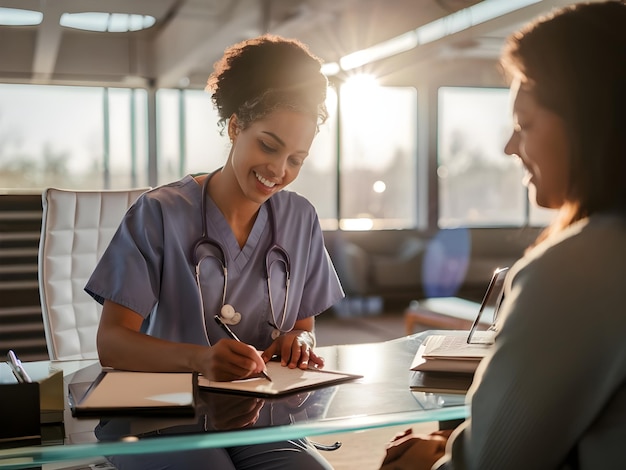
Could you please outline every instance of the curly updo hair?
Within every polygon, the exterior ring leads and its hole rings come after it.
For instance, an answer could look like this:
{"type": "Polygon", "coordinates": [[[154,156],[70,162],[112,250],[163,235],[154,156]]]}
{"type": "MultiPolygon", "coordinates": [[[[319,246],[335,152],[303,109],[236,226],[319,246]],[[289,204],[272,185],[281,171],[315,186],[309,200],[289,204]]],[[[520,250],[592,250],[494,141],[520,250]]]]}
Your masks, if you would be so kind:
{"type": "Polygon", "coordinates": [[[318,126],[326,120],[328,115],[325,103],[328,81],[321,71],[321,60],[310,52],[307,46],[297,40],[268,34],[243,41],[227,48],[222,58],[214,64],[214,70],[208,80],[206,90],[212,93],[211,98],[219,114],[219,124],[223,131],[229,118],[235,113],[240,129],[245,129],[254,121],[261,119],[277,109],[287,108],[310,115],[314,118],[318,126]]]}

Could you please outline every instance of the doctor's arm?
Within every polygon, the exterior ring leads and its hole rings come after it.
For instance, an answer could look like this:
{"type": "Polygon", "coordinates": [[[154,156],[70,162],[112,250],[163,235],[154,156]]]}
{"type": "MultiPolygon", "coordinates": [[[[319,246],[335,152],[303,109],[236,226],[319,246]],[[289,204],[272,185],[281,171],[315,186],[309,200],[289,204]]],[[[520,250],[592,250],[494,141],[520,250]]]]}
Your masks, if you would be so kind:
{"type": "Polygon", "coordinates": [[[228,339],[221,340],[211,347],[185,343],[178,343],[146,335],[140,331],[143,319],[138,313],[119,304],[107,300],[104,304],[97,335],[97,345],[99,358],[102,365],[119,369],[139,371],[168,372],[198,371],[212,380],[231,380],[256,374],[264,370],[265,364],[253,346],[228,339]]]}

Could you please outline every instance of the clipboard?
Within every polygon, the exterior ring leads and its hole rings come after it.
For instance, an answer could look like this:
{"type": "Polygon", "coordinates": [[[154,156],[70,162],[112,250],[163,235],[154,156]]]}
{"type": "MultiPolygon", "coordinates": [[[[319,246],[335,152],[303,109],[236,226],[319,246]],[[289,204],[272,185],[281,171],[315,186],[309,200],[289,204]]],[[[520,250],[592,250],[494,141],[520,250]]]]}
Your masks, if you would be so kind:
{"type": "Polygon", "coordinates": [[[274,397],[337,384],[362,378],[362,375],[354,374],[331,370],[309,368],[304,370],[298,368],[292,369],[282,366],[278,361],[271,361],[266,364],[268,373],[272,380],[271,382],[261,376],[246,379],[231,381],[212,381],[202,376],[198,376],[198,384],[201,389],[261,397],[274,397]]]}
{"type": "Polygon", "coordinates": [[[70,407],[73,417],[142,416],[173,416],[191,416],[195,415],[196,395],[196,376],[192,373],[134,372],[111,369],[103,369],[93,382],[70,383],[68,386],[70,407]]]}

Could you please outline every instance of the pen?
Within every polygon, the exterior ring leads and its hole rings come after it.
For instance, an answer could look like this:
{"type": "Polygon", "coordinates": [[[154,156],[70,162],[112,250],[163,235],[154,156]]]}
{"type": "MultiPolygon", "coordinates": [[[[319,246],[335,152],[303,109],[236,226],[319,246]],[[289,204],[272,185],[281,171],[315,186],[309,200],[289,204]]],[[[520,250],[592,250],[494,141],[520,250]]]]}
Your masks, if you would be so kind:
{"type": "MultiPolygon", "coordinates": [[[[219,315],[215,315],[214,318],[217,323],[231,339],[233,339],[239,342],[242,342],[229,327],[220,319],[219,315]]],[[[268,381],[272,382],[272,380],[268,374],[264,371],[260,372],[268,381]]]]}
{"type": "Polygon", "coordinates": [[[8,363],[11,368],[14,375],[19,383],[31,383],[31,379],[30,377],[23,367],[22,363],[13,351],[9,350],[7,355],[8,359],[8,363]]]}

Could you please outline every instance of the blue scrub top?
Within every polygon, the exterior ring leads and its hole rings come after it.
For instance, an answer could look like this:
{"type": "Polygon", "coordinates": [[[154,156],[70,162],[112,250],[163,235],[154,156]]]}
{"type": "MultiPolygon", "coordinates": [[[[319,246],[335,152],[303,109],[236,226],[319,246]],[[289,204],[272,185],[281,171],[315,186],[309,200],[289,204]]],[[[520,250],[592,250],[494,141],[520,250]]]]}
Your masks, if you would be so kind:
{"type": "MultiPolygon", "coordinates": [[[[143,194],[129,210],[84,289],[100,303],[107,299],[131,309],[145,318],[141,331],[163,339],[204,345],[214,343],[226,336],[213,319],[221,307],[224,281],[223,271],[215,257],[201,257],[201,283],[205,309],[203,322],[202,305],[195,276],[196,266],[194,247],[202,235],[202,219],[201,215],[202,187],[188,174],[179,181],[156,188],[143,194]]],[[[271,315],[265,264],[266,253],[274,240],[286,250],[290,258],[291,270],[287,311],[282,331],[292,330],[295,321],[319,314],[340,300],[344,295],[334,268],[324,245],[323,236],[315,209],[306,199],[293,192],[284,190],[271,197],[277,228],[273,238],[266,202],[261,208],[245,246],[241,250],[229,225],[211,198],[207,194],[207,236],[222,245],[228,270],[226,299],[241,315],[240,323],[230,327],[241,340],[260,349],[266,349],[271,343],[272,323],[280,325],[285,295],[285,270],[282,261],[271,263],[271,284],[275,318],[271,315]]],[[[274,249],[270,254],[270,261],[284,259],[274,249]]],[[[203,245],[202,253],[219,253],[208,245],[203,245]]]]}

